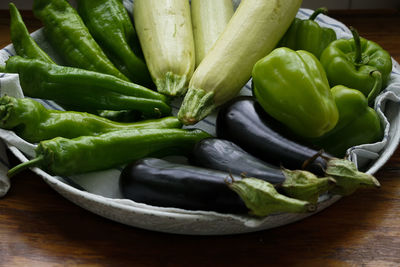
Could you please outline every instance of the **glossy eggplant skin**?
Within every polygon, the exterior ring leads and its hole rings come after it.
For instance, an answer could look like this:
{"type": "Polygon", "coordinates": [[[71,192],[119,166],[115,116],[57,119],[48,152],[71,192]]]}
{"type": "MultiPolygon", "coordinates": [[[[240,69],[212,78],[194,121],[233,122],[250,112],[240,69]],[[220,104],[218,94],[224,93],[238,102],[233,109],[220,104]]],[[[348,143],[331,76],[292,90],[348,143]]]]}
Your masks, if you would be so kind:
{"type": "Polygon", "coordinates": [[[226,181],[232,179],[241,179],[239,175],[230,177],[229,173],[201,168],[187,165],[172,163],[164,160],[153,158],[145,158],[126,166],[123,170],[120,177],[120,186],[123,196],[134,201],[151,205],[162,207],[172,207],[193,210],[198,210],[215,211],[223,213],[246,213],[248,210],[244,203],[238,195],[227,186],[226,181]]]}
{"type": "Polygon", "coordinates": [[[272,184],[279,184],[284,182],[285,177],[280,168],[262,161],[248,153],[232,142],[227,140],[215,138],[207,138],[202,140],[195,145],[189,158],[190,163],[201,167],[228,172],[234,174],[258,178],[266,181],[272,184]]]}
{"type": "MultiPolygon", "coordinates": [[[[257,102],[253,97],[237,97],[220,109],[217,118],[216,128],[218,137],[231,141],[251,154],[264,161],[277,166],[282,166],[289,169],[302,169],[303,163],[318,153],[318,151],[301,144],[293,140],[293,136],[290,136],[290,130],[286,129],[277,121],[268,115],[257,102]]],[[[318,156],[306,169],[318,175],[321,175],[326,165],[325,160],[318,156]]],[[[322,154],[325,156],[330,157],[328,154],[322,154]]]]}

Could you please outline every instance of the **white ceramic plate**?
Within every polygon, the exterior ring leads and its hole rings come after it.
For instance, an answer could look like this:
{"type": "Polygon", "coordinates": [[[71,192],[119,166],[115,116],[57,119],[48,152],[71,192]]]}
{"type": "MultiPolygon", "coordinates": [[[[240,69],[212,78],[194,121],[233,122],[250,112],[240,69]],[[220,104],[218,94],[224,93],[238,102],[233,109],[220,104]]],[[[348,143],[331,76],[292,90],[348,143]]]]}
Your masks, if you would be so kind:
{"type": "MultiPolygon", "coordinates": [[[[33,171],[43,178],[52,188],[68,199],[81,207],[106,218],[132,226],[157,231],[173,233],[197,235],[219,235],[251,232],[276,227],[300,220],[314,213],[302,214],[277,214],[262,218],[257,218],[245,215],[222,214],[214,212],[181,210],[183,209],[155,207],[122,199],[118,184],[120,169],[116,169],[62,178],[50,175],[38,168],[33,168],[33,171]],[[74,187],[75,183],[86,190],[80,190],[74,187]]],[[[376,108],[385,128],[385,139],[378,143],[359,146],[349,149],[349,158],[362,167],[368,166],[368,173],[375,173],[390,157],[396,148],[400,137],[399,125],[400,121],[399,111],[400,95],[400,68],[395,61],[390,83],[386,89],[376,100],[376,108]]],[[[33,150],[35,146],[24,141],[12,132],[0,129],[0,136],[15,155],[22,161],[28,161],[27,157],[35,156],[33,150]]],[[[17,74],[0,74],[0,93],[21,96],[17,74]]],[[[329,27],[335,30],[339,38],[350,38],[350,32],[343,24],[326,16],[322,15],[317,18],[317,22],[325,27],[329,27]]],[[[39,30],[32,35],[42,48],[57,61],[57,57],[39,30]]],[[[195,126],[214,134],[215,113],[204,121],[195,126]]],[[[320,200],[317,212],[327,207],[339,199],[338,196],[325,195],[320,200]]],[[[13,47],[10,45],[0,51],[0,64],[15,53],[13,47]]],[[[312,11],[301,9],[297,15],[301,18],[308,17],[312,11]]],[[[37,100],[50,108],[60,108],[50,101],[37,100]]],[[[245,85],[240,94],[250,94],[249,85],[245,85]]],[[[129,8],[131,1],[124,1],[125,5],[129,8]]],[[[178,107],[180,103],[173,103],[173,106],[178,107]]]]}

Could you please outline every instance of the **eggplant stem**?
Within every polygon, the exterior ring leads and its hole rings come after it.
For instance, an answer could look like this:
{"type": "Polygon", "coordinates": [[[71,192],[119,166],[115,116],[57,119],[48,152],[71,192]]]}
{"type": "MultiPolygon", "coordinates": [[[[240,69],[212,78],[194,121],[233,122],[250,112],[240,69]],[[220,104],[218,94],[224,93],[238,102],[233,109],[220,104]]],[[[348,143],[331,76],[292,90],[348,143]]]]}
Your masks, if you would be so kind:
{"type": "Polygon", "coordinates": [[[317,9],[316,9],[309,18],[309,20],[315,20],[318,15],[322,14],[326,15],[328,13],[328,9],[325,7],[321,7],[317,9]]]}
{"type": "Polygon", "coordinates": [[[26,162],[24,162],[14,167],[7,172],[7,176],[10,178],[16,174],[28,168],[33,167],[39,166],[43,161],[44,160],[44,156],[42,155],[39,156],[26,162]]]}
{"type": "Polygon", "coordinates": [[[303,163],[301,167],[304,170],[313,162],[319,157],[322,157],[323,159],[322,153],[325,151],[323,150],[319,150],[317,153],[305,161],[303,163]]]}

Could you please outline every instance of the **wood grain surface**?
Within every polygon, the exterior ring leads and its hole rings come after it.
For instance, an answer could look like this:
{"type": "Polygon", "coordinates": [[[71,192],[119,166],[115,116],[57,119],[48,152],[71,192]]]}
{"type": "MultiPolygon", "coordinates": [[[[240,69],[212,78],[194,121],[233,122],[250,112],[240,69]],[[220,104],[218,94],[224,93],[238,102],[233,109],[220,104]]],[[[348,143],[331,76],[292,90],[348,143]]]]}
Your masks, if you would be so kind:
{"type": "MultiPolygon", "coordinates": [[[[100,217],[80,208],[63,198],[44,183],[38,176],[26,171],[13,178],[13,185],[8,195],[0,201],[0,266],[206,266],[267,266],[400,266],[400,148],[376,175],[383,186],[378,190],[360,191],[349,197],[344,198],[326,210],[302,221],[279,228],[244,235],[202,237],[173,235],[148,231],[126,226],[100,217]]],[[[331,16],[358,29],[361,35],[377,42],[390,52],[393,57],[400,62],[400,15],[398,11],[375,11],[367,12],[333,12],[331,16]]],[[[8,25],[9,21],[7,12],[0,11],[0,48],[10,43],[8,25]]],[[[32,17],[32,13],[22,13],[31,31],[40,27],[40,23],[32,17]]]]}

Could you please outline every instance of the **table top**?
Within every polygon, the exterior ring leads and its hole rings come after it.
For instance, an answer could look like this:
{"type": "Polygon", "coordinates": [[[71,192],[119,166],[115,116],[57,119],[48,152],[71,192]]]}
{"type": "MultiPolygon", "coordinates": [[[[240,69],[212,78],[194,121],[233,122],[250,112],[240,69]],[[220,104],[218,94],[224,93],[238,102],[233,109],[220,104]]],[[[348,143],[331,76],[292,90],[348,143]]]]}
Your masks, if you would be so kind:
{"type": "MultiPolygon", "coordinates": [[[[97,266],[118,266],[132,264],[136,266],[193,265],[237,265],[250,266],[269,265],[334,266],[400,266],[400,148],[387,163],[376,175],[383,186],[378,190],[364,190],[342,199],[327,209],[302,221],[278,228],[248,234],[224,236],[182,236],[149,231],[126,226],[95,215],[73,204],[54,191],[37,176],[28,170],[12,178],[12,187],[8,195],[0,200],[0,266],[92,265],[97,266]]],[[[356,28],[363,37],[377,42],[388,51],[396,60],[400,62],[400,12],[393,10],[371,10],[366,12],[348,11],[333,11],[330,16],[356,28]]],[[[10,43],[9,30],[9,19],[7,11],[0,11],[0,48],[10,43]]],[[[30,32],[42,26],[29,12],[23,12],[23,16],[30,32]]]]}

